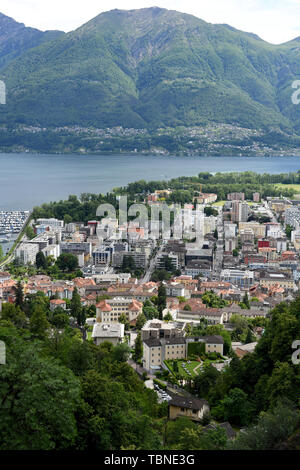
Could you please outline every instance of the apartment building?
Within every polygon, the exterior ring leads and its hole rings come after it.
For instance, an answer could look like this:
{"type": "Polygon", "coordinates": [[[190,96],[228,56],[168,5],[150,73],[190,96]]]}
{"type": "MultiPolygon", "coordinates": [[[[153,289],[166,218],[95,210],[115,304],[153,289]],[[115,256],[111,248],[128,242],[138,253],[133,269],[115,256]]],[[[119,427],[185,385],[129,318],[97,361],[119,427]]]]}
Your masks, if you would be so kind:
{"type": "Polygon", "coordinates": [[[245,199],[245,193],[239,192],[235,192],[233,193],[229,193],[227,196],[227,200],[230,201],[244,201],[245,199]]]}
{"type": "Polygon", "coordinates": [[[239,222],[239,232],[241,232],[241,230],[245,230],[250,229],[253,231],[255,237],[258,238],[264,238],[266,234],[266,226],[261,224],[257,222],[239,222]]]}
{"type": "Polygon", "coordinates": [[[31,264],[35,264],[36,260],[36,256],[39,251],[40,251],[39,246],[39,244],[25,242],[20,244],[16,251],[16,253],[15,257],[21,261],[24,265],[31,264]]]}
{"type": "Polygon", "coordinates": [[[161,368],[164,360],[171,359],[182,359],[186,358],[186,342],[184,337],[174,337],[169,339],[165,339],[149,338],[143,341],[143,366],[147,371],[151,371],[157,370],[161,368]]]}
{"type": "Polygon", "coordinates": [[[254,272],[248,270],[244,271],[237,269],[226,269],[221,271],[221,273],[220,277],[221,281],[229,282],[242,288],[248,288],[253,284],[254,280],[254,272]]]}
{"type": "Polygon", "coordinates": [[[135,299],[130,298],[118,297],[114,297],[114,298],[102,300],[96,305],[96,312],[97,322],[102,323],[117,323],[121,315],[125,314],[129,322],[135,321],[139,314],[142,313],[143,304],[135,299]]]}

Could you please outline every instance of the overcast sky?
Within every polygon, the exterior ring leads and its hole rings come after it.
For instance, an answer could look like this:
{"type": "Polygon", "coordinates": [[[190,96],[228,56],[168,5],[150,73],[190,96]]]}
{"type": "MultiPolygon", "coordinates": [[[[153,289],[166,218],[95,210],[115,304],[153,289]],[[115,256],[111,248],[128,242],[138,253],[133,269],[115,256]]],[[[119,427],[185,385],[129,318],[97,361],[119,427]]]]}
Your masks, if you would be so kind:
{"type": "Polygon", "coordinates": [[[0,0],[0,12],[12,17],[16,20],[30,26],[44,30],[49,29],[57,29],[68,31],[75,29],[102,12],[113,9],[130,9],[157,6],[192,14],[206,21],[213,23],[226,23],[241,30],[255,33],[265,40],[277,44],[293,39],[300,36],[300,0],[83,0],[0,0]]]}

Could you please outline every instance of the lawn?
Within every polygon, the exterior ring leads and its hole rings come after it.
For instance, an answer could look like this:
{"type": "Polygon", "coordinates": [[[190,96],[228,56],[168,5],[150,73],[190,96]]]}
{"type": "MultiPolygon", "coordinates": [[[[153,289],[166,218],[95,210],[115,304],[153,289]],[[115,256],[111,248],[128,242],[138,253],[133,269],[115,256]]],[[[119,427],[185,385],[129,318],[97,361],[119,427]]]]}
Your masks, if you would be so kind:
{"type": "Polygon", "coordinates": [[[87,331],[87,340],[90,340],[91,339],[92,331],[87,331]]]}
{"type": "MultiPolygon", "coordinates": [[[[177,360],[179,361],[176,361],[178,365],[178,372],[183,378],[187,379],[192,378],[197,376],[200,370],[200,367],[199,368],[195,373],[194,370],[198,365],[199,367],[201,363],[197,361],[177,360]],[[187,374],[184,368],[183,369],[183,364],[185,364],[186,368],[190,373],[191,375],[187,374]]],[[[171,372],[171,373],[176,374],[174,370],[173,364],[173,360],[165,360],[165,363],[171,372]]]]}
{"type": "Polygon", "coordinates": [[[226,201],[218,201],[214,203],[213,202],[212,206],[223,206],[226,201]]]}
{"type": "Polygon", "coordinates": [[[295,195],[297,193],[300,193],[300,184],[283,184],[280,183],[273,185],[277,188],[288,189],[292,189],[295,191],[295,195]]]}

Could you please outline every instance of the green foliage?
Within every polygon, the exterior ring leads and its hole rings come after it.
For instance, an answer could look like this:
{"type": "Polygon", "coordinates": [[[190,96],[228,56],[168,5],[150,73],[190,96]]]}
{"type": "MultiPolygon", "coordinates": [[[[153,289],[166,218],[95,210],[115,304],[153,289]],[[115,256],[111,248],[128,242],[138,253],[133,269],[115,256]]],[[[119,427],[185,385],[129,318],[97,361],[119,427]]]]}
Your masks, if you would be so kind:
{"type": "Polygon", "coordinates": [[[228,305],[228,301],[222,299],[212,291],[206,291],[202,296],[202,302],[211,308],[223,308],[223,307],[228,305]]]}
{"type": "Polygon", "coordinates": [[[188,343],[188,356],[193,356],[197,355],[199,356],[205,353],[205,343],[203,342],[194,342],[192,343],[188,343]]]}
{"type": "Polygon", "coordinates": [[[273,410],[260,414],[257,424],[253,425],[242,433],[239,434],[236,440],[228,444],[228,448],[232,450],[272,450],[279,449],[281,445],[283,445],[297,428],[299,429],[300,423],[300,414],[291,403],[284,401],[278,403],[273,410]]]}
{"type": "Polygon", "coordinates": [[[143,313],[148,321],[150,319],[158,318],[159,314],[158,310],[150,300],[146,300],[143,305],[143,313]]]}
{"type": "Polygon", "coordinates": [[[45,339],[47,334],[47,330],[49,329],[50,325],[47,319],[46,313],[41,305],[35,305],[32,314],[30,318],[30,330],[33,336],[34,337],[40,339],[45,339]]]}
{"type": "Polygon", "coordinates": [[[135,346],[134,350],[133,359],[137,362],[141,360],[143,356],[143,345],[140,331],[137,335],[135,342],[135,346]]]}
{"type": "Polygon", "coordinates": [[[247,394],[238,388],[233,388],[235,389],[230,390],[228,394],[224,398],[212,411],[212,415],[219,420],[223,420],[228,421],[233,424],[243,426],[250,424],[254,411],[254,407],[249,401],[247,394]]]}
{"type": "MultiPolygon", "coordinates": [[[[1,113],[2,121],[7,124],[40,124],[48,127],[70,125],[97,126],[103,128],[118,126],[155,129],[160,127],[201,126],[209,122],[236,124],[246,128],[270,129],[265,141],[285,141],[280,129],[298,129],[299,109],[290,101],[290,86],[299,67],[299,59],[296,46],[293,42],[282,45],[271,45],[250,34],[234,30],[226,25],[211,25],[190,15],[156,8],[137,10],[129,13],[114,11],[104,13],[75,31],[55,37],[53,41],[35,42],[38,46],[28,50],[19,39],[17,58],[10,62],[6,50],[0,54],[0,67],[11,93],[11,98],[1,113]],[[135,51],[130,46],[134,43],[142,59],[136,63],[135,51]]],[[[153,146],[167,148],[171,151],[178,148],[178,143],[167,135],[159,133],[150,141],[153,146]]],[[[41,148],[53,143],[53,136],[35,134],[31,137],[41,148]]],[[[82,141],[74,134],[71,143],[79,148],[82,141]]],[[[247,138],[241,137],[231,141],[250,142],[247,138]]],[[[60,134],[60,144],[63,145],[65,133],[60,134]]],[[[116,146],[121,139],[116,139],[116,146]]]]}
{"type": "Polygon", "coordinates": [[[192,311],[192,309],[190,305],[188,304],[186,304],[183,309],[185,311],[192,311]]]}
{"type": "Polygon", "coordinates": [[[29,224],[26,228],[25,233],[28,239],[31,240],[36,236],[34,232],[34,230],[32,226],[30,225],[29,224]]]}
{"type": "Polygon", "coordinates": [[[0,446],[1,450],[50,450],[67,448],[75,442],[76,434],[76,425],[75,414],[80,398],[80,391],[79,382],[74,376],[72,372],[52,358],[44,356],[38,343],[31,343],[18,336],[17,329],[13,333],[14,337],[9,339],[4,328],[0,328],[0,336],[2,340],[6,340],[7,348],[7,364],[0,367],[0,446]]]}
{"type": "Polygon", "coordinates": [[[5,450],[119,450],[123,448],[162,449],[162,431],[160,421],[166,417],[166,406],[157,404],[157,396],[153,391],[146,389],[134,370],[126,362],[129,352],[129,346],[123,343],[115,347],[110,343],[103,343],[99,347],[88,341],[82,341],[81,334],[77,335],[77,330],[67,327],[60,334],[54,327],[50,334],[38,341],[34,340],[29,330],[16,329],[8,320],[0,320],[0,340],[5,342],[7,349],[7,364],[0,367],[0,449],[5,450]]]}
{"type": "Polygon", "coordinates": [[[57,266],[60,270],[65,271],[72,272],[78,268],[78,260],[77,256],[71,253],[63,253],[57,258],[56,263],[57,266]]]}
{"type": "MultiPolygon", "coordinates": [[[[82,326],[82,320],[85,318],[82,318],[83,309],[80,296],[76,287],[75,287],[73,291],[70,307],[71,316],[76,319],[77,323],[82,326]]],[[[86,322],[84,321],[83,325],[86,322]]]]}
{"type": "Polygon", "coordinates": [[[157,306],[159,314],[159,318],[162,319],[162,313],[163,311],[166,307],[166,289],[162,282],[161,282],[158,288],[158,293],[157,306]]]}
{"type": "Polygon", "coordinates": [[[136,328],[139,330],[141,330],[144,325],[145,324],[147,320],[146,316],[142,313],[138,315],[136,323],[136,328]]]}
{"type": "Polygon", "coordinates": [[[127,343],[121,343],[116,346],[113,351],[113,359],[118,362],[122,362],[126,363],[129,358],[131,349],[130,348],[127,343]]]}
{"type": "Polygon", "coordinates": [[[164,321],[172,321],[173,319],[173,318],[170,312],[168,312],[163,318],[164,321]]]}

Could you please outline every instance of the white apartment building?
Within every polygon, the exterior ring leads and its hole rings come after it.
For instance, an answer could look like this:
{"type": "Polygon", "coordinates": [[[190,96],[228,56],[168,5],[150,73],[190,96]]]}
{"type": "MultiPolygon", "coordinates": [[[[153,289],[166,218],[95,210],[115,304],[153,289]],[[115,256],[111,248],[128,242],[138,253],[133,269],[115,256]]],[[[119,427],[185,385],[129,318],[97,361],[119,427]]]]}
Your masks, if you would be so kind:
{"type": "Polygon", "coordinates": [[[221,271],[220,280],[225,282],[229,282],[239,287],[243,288],[247,288],[251,286],[254,282],[254,272],[248,270],[244,271],[236,269],[226,269],[221,271]]]}
{"type": "Polygon", "coordinates": [[[16,251],[16,258],[18,258],[22,263],[26,265],[29,264],[35,264],[36,260],[36,256],[39,251],[39,245],[37,244],[24,242],[20,244],[16,251]]]}

